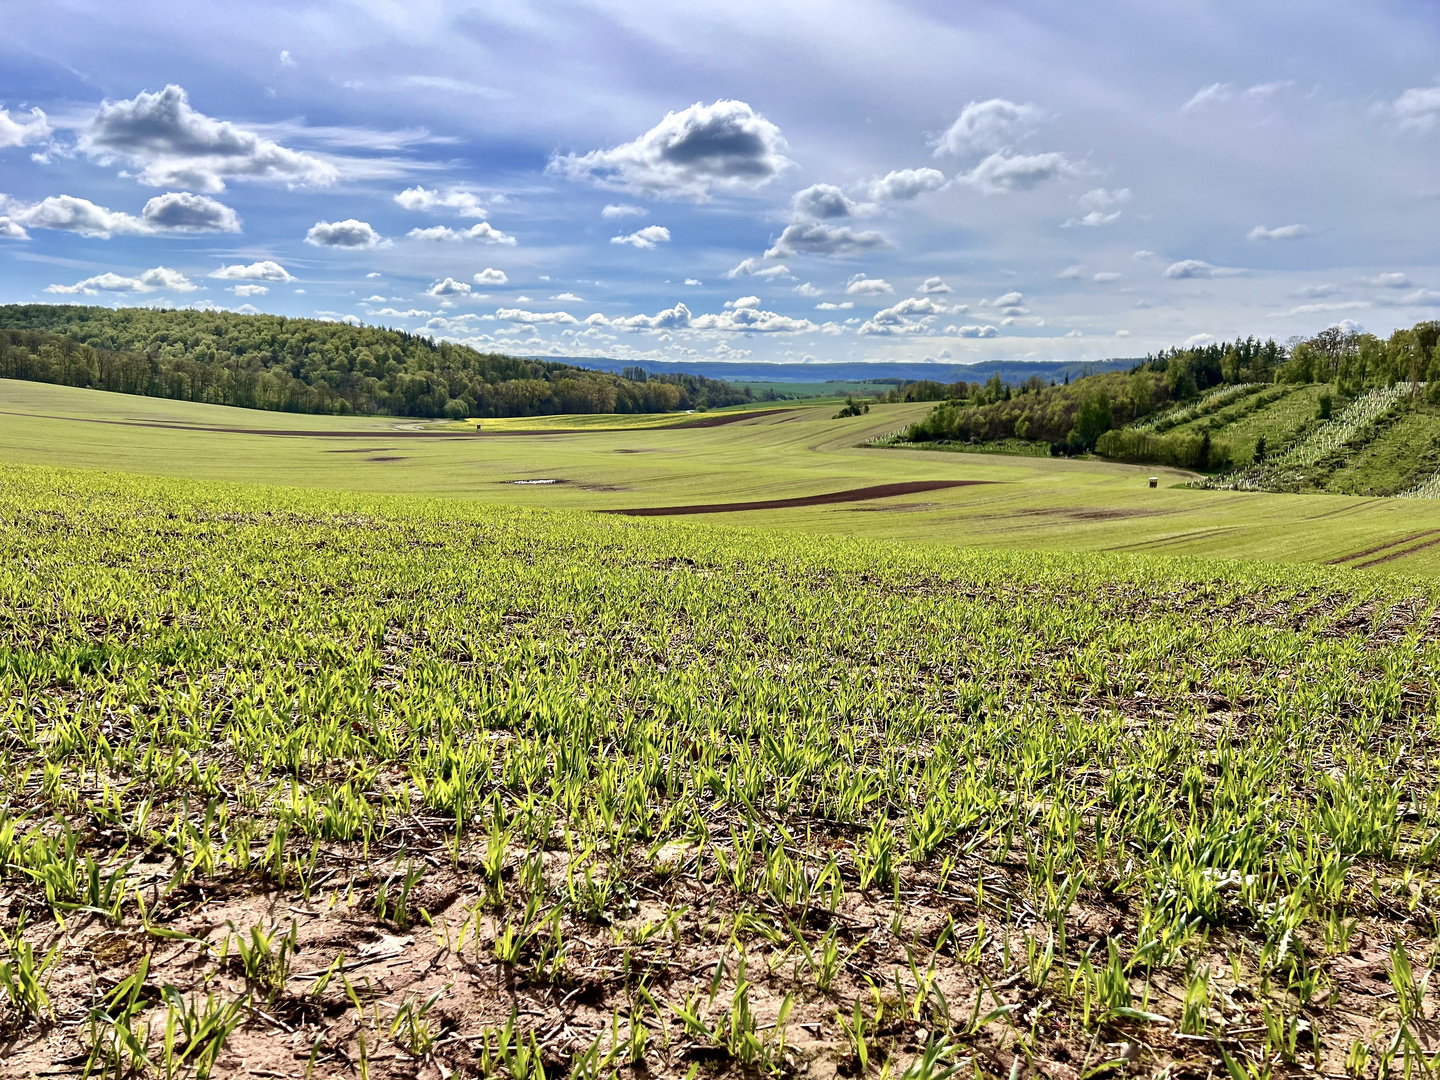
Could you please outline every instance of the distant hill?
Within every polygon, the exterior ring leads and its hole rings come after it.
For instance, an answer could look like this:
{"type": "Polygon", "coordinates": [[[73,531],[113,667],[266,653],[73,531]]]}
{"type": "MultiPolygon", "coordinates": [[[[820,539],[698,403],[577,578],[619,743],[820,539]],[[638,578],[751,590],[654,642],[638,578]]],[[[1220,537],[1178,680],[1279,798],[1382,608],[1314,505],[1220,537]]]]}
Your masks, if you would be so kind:
{"type": "Polygon", "coordinates": [[[1152,355],[1127,372],[1098,373],[1060,386],[1031,382],[1016,390],[998,383],[971,384],[941,403],[928,416],[888,441],[957,449],[1038,450],[1059,454],[1095,453],[1116,461],[1177,466],[1209,473],[1201,485],[1220,489],[1440,497],[1440,322],[1424,322],[1383,339],[1333,328],[1289,348],[1253,338],[1152,355]]]}
{"type": "Polygon", "coordinates": [[[617,372],[638,365],[651,374],[688,373],[740,383],[771,382],[819,383],[830,381],[866,382],[927,380],[942,383],[985,381],[997,372],[1005,384],[1018,385],[1035,376],[1059,382],[1103,371],[1127,370],[1143,362],[1144,358],[1118,358],[1095,361],[1000,361],[963,365],[915,362],[836,362],[808,363],[710,362],[706,361],[665,363],[623,361],[600,357],[566,357],[564,362],[600,370],[617,372]]]}
{"type": "Polygon", "coordinates": [[[647,413],[738,404],[753,399],[748,391],[697,373],[660,374],[653,378],[627,378],[558,361],[516,358],[379,327],[229,312],[38,304],[0,306],[0,376],[126,393],[261,409],[311,413],[349,413],[461,418],[586,413],[647,413]]]}

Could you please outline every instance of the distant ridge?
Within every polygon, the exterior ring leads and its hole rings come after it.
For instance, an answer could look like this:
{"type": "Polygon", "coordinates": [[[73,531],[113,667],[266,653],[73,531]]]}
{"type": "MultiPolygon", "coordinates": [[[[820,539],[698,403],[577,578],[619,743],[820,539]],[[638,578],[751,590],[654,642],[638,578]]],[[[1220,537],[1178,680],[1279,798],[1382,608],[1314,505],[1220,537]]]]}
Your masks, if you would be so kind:
{"type": "Polygon", "coordinates": [[[641,367],[651,374],[688,374],[736,382],[781,382],[820,383],[830,381],[920,380],[926,379],[947,383],[963,380],[969,382],[986,380],[998,372],[1006,383],[1019,384],[1033,376],[1061,381],[1068,375],[1072,380],[1085,374],[1128,369],[1142,362],[1144,358],[1116,358],[1094,361],[1000,361],[969,364],[948,364],[917,362],[870,362],[782,363],[696,361],[659,363],[618,360],[602,357],[547,357],[536,358],[618,373],[627,368],[641,367]]]}

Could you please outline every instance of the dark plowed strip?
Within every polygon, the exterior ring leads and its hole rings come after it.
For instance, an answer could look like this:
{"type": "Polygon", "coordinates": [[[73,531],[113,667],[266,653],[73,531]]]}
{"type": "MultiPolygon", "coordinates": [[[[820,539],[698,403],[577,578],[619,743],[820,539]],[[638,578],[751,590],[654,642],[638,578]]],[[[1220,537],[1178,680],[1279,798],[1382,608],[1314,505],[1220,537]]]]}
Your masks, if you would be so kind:
{"type": "Polygon", "coordinates": [[[758,417],[775,416],[795,412],[794,408],[754,411],[743,413],[712,416],[696,420],[683,422],[672,426],[682,428],[708,428],[722,426],[758,417]]]}
{"type": "Polygon", "coordinates": [[[1440,545],[1440,535],[1413,547],[1390,553],[1363,563],[1356,564],[1353,568],[1360,569],[1367,568],[1379,565],[1440,545]]]}
{"type": "Polygon", "coordinates": [[[1326,565],[1337,565],[1358,559],[1432,535],[1440,531],[1440,529],[1430,529],[1399,539],[1385,543],[1357,552],[1326,561],[1326,565]]]}
{"type": "Polygon", "coordinates": [[[796,508],[839,503],[855,502],[957,487],[996,483],[996,481],[968,480],[902,482],[871,486],[809,496],[759,501],[603,510],[598,512],[631,516],[669,516],[796,508]]]}

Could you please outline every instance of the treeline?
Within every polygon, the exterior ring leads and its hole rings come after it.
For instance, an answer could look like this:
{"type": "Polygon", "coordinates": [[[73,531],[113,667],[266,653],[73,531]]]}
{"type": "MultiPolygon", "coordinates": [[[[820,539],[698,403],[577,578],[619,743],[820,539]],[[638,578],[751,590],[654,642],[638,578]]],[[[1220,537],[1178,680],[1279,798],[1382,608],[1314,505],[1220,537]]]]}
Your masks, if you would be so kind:
{"type": "MultiPolygon", "coordinates": [[[[997,377],[984,384],[929,384],[945,397],[929,416],[908,428],[900,437],[912,441],[986,442],[1011,438],[1048,442],[1056,455],[1093,451],[1118,459],[1216,470],[1232,464],[1230,447],[1204,434],[1161,434],[1121,430],[1153,413],[1227,386],[1258,383],[1332,383],[1343,398],[1404,381],[1426,382],[1428,399],[1440,402],[1440,321],[1427,321],[1383,338],[1334,327],[1288,345],[1252,337],[1151,354],[1128,373],[1097,373],[1063,385],[1049,385],[1035,377],[1016,389],[1003,385],[997,377]]],[[[891,392],[897,400],[928,400],[922,396],[902,397],[903,387],[891,392]]]]}
{"type": "Polygon", "coordinates": [[[521,416],[566,413],[642,413],[716,407],[753,401],[749,388],[690,374],[647,375],[639,368],[620,376],[556,362],[525,360],[384,328],[265,315],[242,315],[226,312],[47,305],[0,305],[0,377],[257,409],[330,414],[382,414],[434,418],[521,416]]]}
{"type": "Polygon", "coordinates": [[[1212,438],[1209,430],[1198,434],[1184,433],[1158,434],[1126,428],[1116,428],[1105,432],[1097,438],[1095,448],[1101,456],[1130,463],[1155,464],[1205,471],[1226,469],[1235,464],[1233,450],[1229,442],[1212,438]]]}
{"type": "Polygon", "coordinates": [[[1148,370],[1129,373],[1112,372],[1094,375],[1063,385],[1049,385],[1036,378],[1015,389],[998,385],[998,379],[978,387],[979,393],[945,402],[907,430],[902,437],[912,441],[985,442],[1012,438],[1050,443],[1057,453],[1092,449],[1099,436],[1117,425],[1145,416],[1171,399],[1163,379],[1148,370]]]}
{"type": "Polygon", "coordinates": [[[1148,356],[1138,368],[1162,373],[1173,396],[1182,401],[1219,385],[1261,382],[1298,384],[1333,383],[1345,398],[1403,381],[1428,383],[1433,400],[1440,400],[1440,321],[1425,321],[1407,329],[1398,329],[1385,338],[1333,326],[1305,339],[1294,340],[1288,347],[1269,340],[1262,342],[1252,338],[1185,349],[1173,349],[1148,356]]]}

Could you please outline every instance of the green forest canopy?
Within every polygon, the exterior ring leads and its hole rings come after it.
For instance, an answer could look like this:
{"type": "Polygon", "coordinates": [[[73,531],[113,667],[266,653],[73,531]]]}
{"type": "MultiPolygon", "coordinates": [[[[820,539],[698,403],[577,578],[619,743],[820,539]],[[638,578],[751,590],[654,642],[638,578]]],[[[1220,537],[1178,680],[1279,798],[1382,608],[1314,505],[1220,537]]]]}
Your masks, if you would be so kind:
{"type": "Polygon", "coordinates": [[[156,397],[290,412],[463,418],[583,413],[640,413],[719,407],[753,400],[750,389],[690,374],[648,375],[635,367],[620,376],[558,362],[521,359],[385,328],[316,320],[212,311],[36,304],[0,306],[0,376],[156,397]]]}

